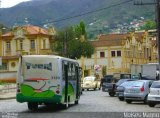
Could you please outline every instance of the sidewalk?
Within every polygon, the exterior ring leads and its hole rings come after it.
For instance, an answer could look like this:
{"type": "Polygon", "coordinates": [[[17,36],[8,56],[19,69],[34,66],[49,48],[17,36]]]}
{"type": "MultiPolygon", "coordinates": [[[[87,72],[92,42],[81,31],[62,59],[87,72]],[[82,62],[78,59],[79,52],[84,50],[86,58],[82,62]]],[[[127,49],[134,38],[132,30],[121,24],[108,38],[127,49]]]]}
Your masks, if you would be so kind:
{"type": "Polygon", "coordinates": [[[8,84],[6,85],[0,85],[0,100],[13,99],[17,98],[16,97],[16,84],[8,84]]]}

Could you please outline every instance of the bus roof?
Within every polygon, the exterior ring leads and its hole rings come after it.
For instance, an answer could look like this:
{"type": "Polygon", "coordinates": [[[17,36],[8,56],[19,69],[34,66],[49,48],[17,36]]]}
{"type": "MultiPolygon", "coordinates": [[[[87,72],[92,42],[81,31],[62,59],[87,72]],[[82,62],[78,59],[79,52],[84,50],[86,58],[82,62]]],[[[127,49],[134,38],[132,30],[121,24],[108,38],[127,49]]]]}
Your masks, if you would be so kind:
{"type": "Polygon", "coordinates": [[[77,62],[78,64],[77,60],[72,59],[68,58],[55,55],[23,55],[22,58],[25,57],[23,58],[32,57],[36,57],[43,58],[41,57],[45,58],[43,57],[49,58],[60,59],[70,61],[77,62]]]}

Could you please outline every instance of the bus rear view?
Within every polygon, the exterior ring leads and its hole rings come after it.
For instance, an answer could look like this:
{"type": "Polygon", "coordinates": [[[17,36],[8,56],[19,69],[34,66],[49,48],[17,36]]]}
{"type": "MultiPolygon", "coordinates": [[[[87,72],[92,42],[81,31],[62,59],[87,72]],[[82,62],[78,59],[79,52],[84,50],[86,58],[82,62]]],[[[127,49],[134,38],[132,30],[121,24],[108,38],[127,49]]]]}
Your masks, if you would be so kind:
{"type": "Polygon", "coordinates": [[[20,58],[19,63],[19,67],[17,77],[17,93],[16,98],[19,103],[26,102],[28,103],[28,108],[31,110],[37,110],[39,104],[51,105],[52,104],[60,104],[64,102],[64,94],[65,88],[62,79],[62,59],[56,56],[38,55],[27,55],[29,56],[24,56],[20,58]]]}

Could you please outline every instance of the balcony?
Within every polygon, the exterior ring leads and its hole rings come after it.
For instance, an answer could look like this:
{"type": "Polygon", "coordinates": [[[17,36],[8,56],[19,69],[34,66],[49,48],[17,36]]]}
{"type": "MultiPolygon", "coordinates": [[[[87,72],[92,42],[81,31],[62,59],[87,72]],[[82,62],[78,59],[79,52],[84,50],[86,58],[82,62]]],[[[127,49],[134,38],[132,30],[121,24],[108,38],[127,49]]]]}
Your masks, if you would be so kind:
{"type": "Polygon", "coordinates": [[[35,49],[30,49],[30,50],[29,54],[32,55],[36,55],[37,54],[35,49]]]}
{"type": "Polygon", "coordinates": [[[5,55],[6,56],[11,56],[11,50],[6,50],[5,55]]]}
{"type": "Polygon", "coordinates": [[[41,49],[40,52],[40,54],[45,55],[53,54],[52,50],[50,49],[41,49]]]}

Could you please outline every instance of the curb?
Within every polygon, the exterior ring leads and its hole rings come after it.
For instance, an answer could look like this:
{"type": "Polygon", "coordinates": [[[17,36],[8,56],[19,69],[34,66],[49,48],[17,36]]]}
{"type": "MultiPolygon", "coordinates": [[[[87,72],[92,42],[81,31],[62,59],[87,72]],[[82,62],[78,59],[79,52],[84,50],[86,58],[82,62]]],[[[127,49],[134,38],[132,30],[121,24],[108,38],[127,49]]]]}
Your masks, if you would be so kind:
{"type": "Polygon", "coordinates": [[[13,96],[15,97],[12,97],[0,98],[0,100],[6,100],[11,99],[15,99],[17,97],[13,96]]]}

